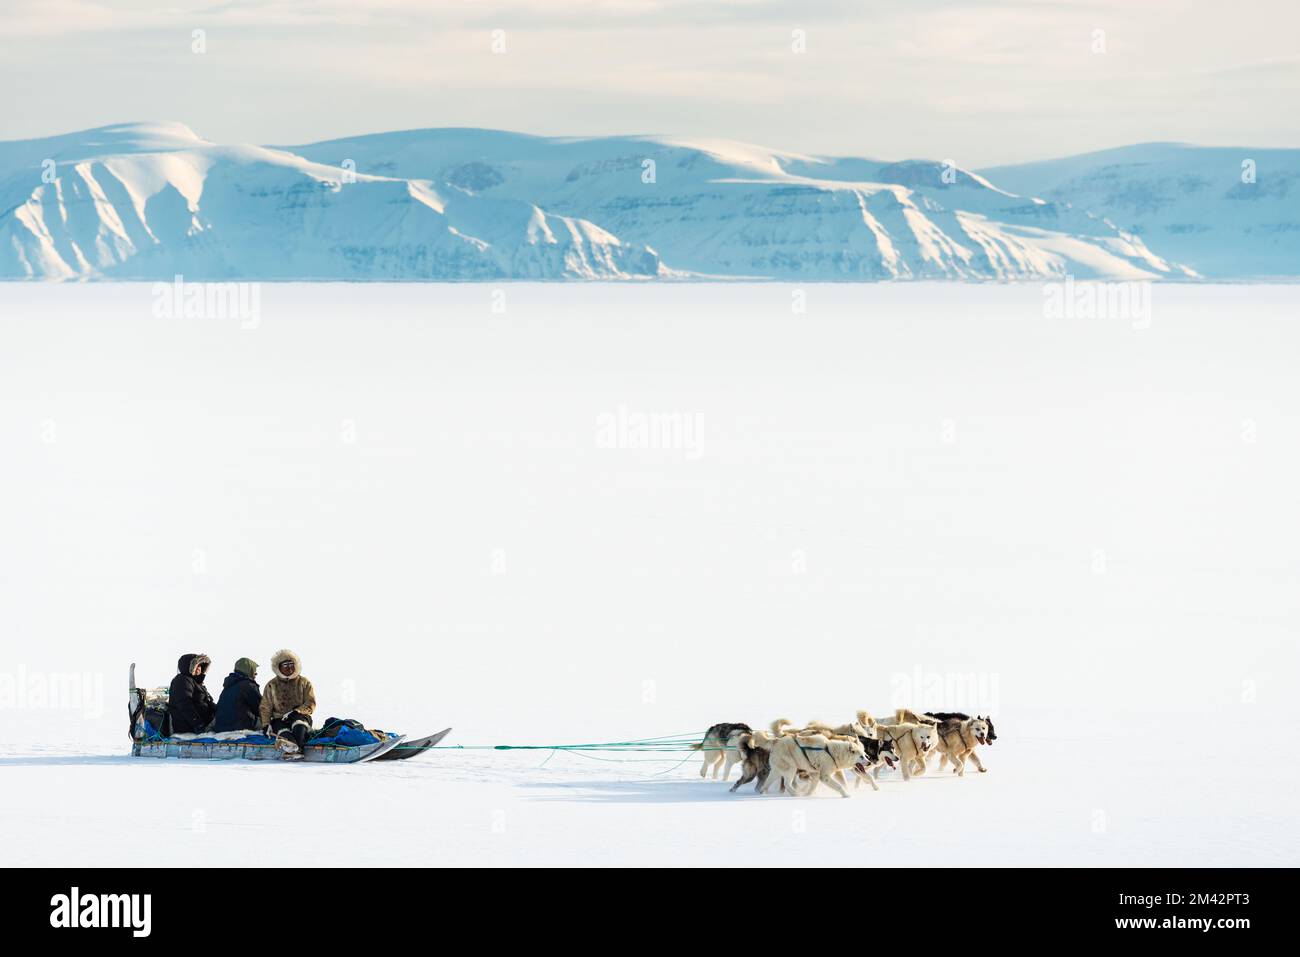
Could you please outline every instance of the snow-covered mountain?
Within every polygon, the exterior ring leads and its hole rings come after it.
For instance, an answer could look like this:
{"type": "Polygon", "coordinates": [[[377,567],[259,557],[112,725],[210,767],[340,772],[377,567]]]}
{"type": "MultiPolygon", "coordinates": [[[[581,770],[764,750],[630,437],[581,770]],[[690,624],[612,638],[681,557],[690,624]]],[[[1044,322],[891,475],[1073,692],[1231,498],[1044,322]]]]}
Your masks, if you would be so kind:
{"type": "Polygon", "coordinates": [[[991,178],[938,162],[812,157],[730,142],[657,137],[547,138],[487,130],[437,129],[378,134],[300,146],[215,145],[180,124],[127,124],[39,140],[0,143],[0,278],[73,279],[232,279],[413,280],[739,278],[826,280],[933,279],[990,280],[1047,278],[1064,275],[1110,279],[1185,278],[1197,274],[1153,236],[1138,236],[1107,210],[1054,189],[1008,192],[991,178]]]}
{"type": "Polygon", "coordinates": [[[1099,214],[1123,230],[1140,236],[1152,249],[1189,266],[1207,278],[1228,279],[1293,278],[1300,274],[1300,149],[1253,149],[1157,143],[1132,146],[1060,159],[984,170],[984,175],[1007,188],[1070,203],[1099,214]]]}
{"type": "Polygon", "coordinates": [[[52,139],[0,144],[0,278],[66,278],[161,279],[181,274],[194,279],[598,279],[657,276],[664,270],[653,249],[625,243],[590,221],[550,213],[527,201],[478,195],[451,185],[324,166],[285,151],[252,146],[222,146],[207,142],[182,125],[116,126],[52,139]]]}
{"type": "Polygon", "coordinates": [[[479,196],[497,196],[532,202],[599,224],[624,241],[653,247],[670,268],[699,276],[829,280],[1033,278],[1064,274],[1133,278],[1180,275],[1184,272],[1106,223],[1065,206],[1010,195],[974,174],[935,162],[888,163],[803,156],[732,142],[643,137],[557,139],[481,130],[438,129],[374,135],[287,148],[292,152],[327,166],[351,161],[376,174],[451,184],[479,196]]]}

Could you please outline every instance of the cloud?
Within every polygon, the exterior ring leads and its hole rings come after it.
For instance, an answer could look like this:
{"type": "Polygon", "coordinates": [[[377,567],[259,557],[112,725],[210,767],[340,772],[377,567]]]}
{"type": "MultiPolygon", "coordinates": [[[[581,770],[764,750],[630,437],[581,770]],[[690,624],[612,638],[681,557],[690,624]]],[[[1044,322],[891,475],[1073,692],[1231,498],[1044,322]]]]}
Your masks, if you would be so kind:
{"type": "Polygon", "coordinates": [[[234,0],[227,2],[164,0],[7,0],[0,37],[9,41],[0,64],[0,83],[22,91],[0,116],[0,138],[18,138],[133,118],[178,118],[221,140],[306,141],[374,129],[455,123],[549,133],[706,132],[803,151],[896,155],[963,155],[984,163],[1152,137],[1212,141],[1219,126],[1267,137],[1300,137],[1276,108],[1300,83],[1293,39],[1300,17],[1291,0],[1258,0],[1236,17],[1209,0],[927,0],[923,3],[852,0],[234,0]],[[208,54],[198,58],[189,52],[192,29],[208,31],[208,54]],[[1093,29],[1106,30],[1107,53],[1096,56],[1090,47],[1093,29]],[[492,55],[490,31],[505,30],[507,54],[492,55]],[[790,32],[806,33],[806,53],[794,54],[790,32]],[[1216,81],[1234,96],[1213,96],[1216,81]]]}

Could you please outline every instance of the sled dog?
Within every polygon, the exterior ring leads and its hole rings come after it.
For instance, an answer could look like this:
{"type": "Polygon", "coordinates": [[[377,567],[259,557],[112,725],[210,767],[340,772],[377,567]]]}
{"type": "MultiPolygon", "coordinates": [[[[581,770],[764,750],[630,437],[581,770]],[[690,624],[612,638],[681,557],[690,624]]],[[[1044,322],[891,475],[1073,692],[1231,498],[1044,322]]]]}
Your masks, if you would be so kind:
{"type": "Polygon", "coordinates": [[[740,757],[742,768],[741,775],[737,782],[730,787],[730,792],[734,792],[751,781],[755,781],[755,791],[760,793],[770,772],[770,750],[754,742],[756,738],[769,744],[775,740],[775,736],[762,730],[746,734],[741,734],[737,740],[737,750],[740,757]]]}
{"type": "Polygon", "coordinates": [[[853,721],[837,726],[831,726],[818,720],[810,721],[806,727],[802,729],[804,733],[821,733],[831,735],[864,737],[873,739],[877,737],[875,730],[876,722],[866,710],[858,710],[853,721]]]}
{"type": "Polygon", "coordinates": [[[969,758],[980,772],[986,772],[976,752],[976,745],[987,744],[988,724],[984,718],[977,716],[966,720],[950,719],[941,722],[936,729],[935,749],[940,755],[939,768],[941,772],[950,760],[953,764],[953,770],[959,776],[963,776],[966,759],[969,758]]]}
{"type": "Polygon", "coordinates": [[[700,775],[703,779],[712,768],[713,779],[718,779],[719,767],[723,768],[722,780],[727,781],[732,766],[742,760],[738,747],[739,738],[750,733],[752,729],[745,723],[718,723],[709,728],[703,740],[698,745],[692,745],[692,749],[702,751],[703,755],[703,762],[700,769],[700,775]]]}
{"type": "Polygon", "coordinates": [[[876,738],[860,738],[865,754],[862,770],[855,766],[855,790],[865,779],[874,790],[880,790],[875,778],[875,772],[883,765],[891,769],[895,768],[897,755],[893,741],[876,738]]]}
{"type": "Polygon", "coordinates": [[[920,723],[899,723],[887,725],[876,725],[881,741],[892,742],[904,780],[909,780],[915,774],[923,774],[925,769],[925,757],[933,743],[936,729],[935,725],[920,723]]]}
{"type": "MultiPolygon", "coordinates": [[[[962,721],[970,719],[970,715],[964,713],[954,712],[931,712],[925,716],[935,719],[939,722],[950,720],[957,720],[962,721]]],[[[983,720],[987,723],[988,729],[986,740],[982,743],[987,746],[991,746],[997,738],[993,722],[990,716],[983,716],[983,720]]]]}
{"type": "MultiPolygon", "coordinates": [[[[777,737],[769,744],[771,769],[762,790],[765,794],[778,779],[790,794],[812,794],[820,783],[825,783],[846,799],[850,794],[835,774],[855,767],[862,773],[868,772],[865,766],[866,755],[863,744],[857,739],[830,737],[821,734],[805,735],[799,734],[777,737]],[[797,789],[801,774],[811,780],[812,786],[806,791],[797,789]]],[[[761,748],[765,742],[757,741],[761,748]]]]}

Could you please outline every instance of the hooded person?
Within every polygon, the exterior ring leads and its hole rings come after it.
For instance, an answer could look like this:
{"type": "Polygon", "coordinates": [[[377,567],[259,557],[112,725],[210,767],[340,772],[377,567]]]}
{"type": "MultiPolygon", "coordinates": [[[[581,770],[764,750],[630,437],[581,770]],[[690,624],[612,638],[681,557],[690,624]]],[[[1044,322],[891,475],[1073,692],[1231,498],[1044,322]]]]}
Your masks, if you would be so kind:
{"type": "Polygon", "coordinates": [[[215,719],[212,730],[217,733],[243,730],[255,730],[264,726],[259,723],[262,696],[256,681],[257,663],[246,657],[237,661],[232,672],[225,678],[222,691],[216,706],[215,719]]]}
{"type": "Polygon", "coordinates": [[[216,706],[209,692],[203,685],[211,659],[204,654],[185,654],[178,660],[178,673],[170,683],[167,709],[171,734],[184,733],[199,733],[207,731],[215,716],[216,706]]]}
{"type": "Polygon", "coordinates": [[[273,676],[263,688],[259,714],[260,725],[279,738],[287,745],[291,742],[296,748],[285,747],[288,756],[301,758],[311,729],[311,719],[316,703],[314,689],[311,683],[301,672],[301,662],[294,653],[285,649],[276,652],[271,661],[273,676]]]}

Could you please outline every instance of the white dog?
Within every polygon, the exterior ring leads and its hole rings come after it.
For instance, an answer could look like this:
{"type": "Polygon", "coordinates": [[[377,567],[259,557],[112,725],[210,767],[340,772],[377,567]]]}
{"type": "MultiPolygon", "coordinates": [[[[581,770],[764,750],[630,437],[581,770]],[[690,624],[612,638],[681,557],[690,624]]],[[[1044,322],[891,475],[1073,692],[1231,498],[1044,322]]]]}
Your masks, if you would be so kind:
{"type": "Polygon", "coordinates": [[[923,774],[925,770],[925,759],[935,740],[935,726],[930,724],[902,723],[875,726],[881,741],[888,741],[892,742],[904,780],[909,780],[915,774],[923,774]]]}
{"type": "Polygon", "coordinates": [[[766,740],[757,736],[752,740],[755,746],[769,750],[771,770],[762,790],[766,792],[777,780],[788,793],[793,795],[814,793],[819,784],[825,783],[846,799],[850,794],[841,782],[844,771],[853,768],[865,773],[865,750],[861,742],[854,738],[831,737],[821,734],[788,734],[766,740]],[[805,791],[798,790],[798,783],[804,779],[812,781],[811,788],[805,791]]]}

